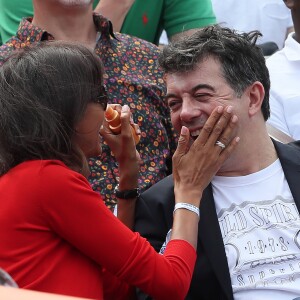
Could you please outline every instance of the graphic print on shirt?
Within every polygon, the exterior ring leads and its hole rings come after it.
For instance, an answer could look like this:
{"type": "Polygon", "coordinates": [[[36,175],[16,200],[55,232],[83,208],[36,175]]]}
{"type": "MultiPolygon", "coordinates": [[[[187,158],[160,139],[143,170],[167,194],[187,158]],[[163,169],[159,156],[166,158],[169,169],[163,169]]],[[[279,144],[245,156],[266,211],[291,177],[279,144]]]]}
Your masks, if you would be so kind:
{"type": "Polygon", "coordinates": [[[259,287],[263,287],[271,285],[282,285],[286,282],[295,281],[300,278],[300,217],[296,206],[293,200],[284,199],[279,196],[272,200],[260,201],[259,203],[251,202],[244,202],[239,205],[232,205],[229,209],[221,210],[218,215],[219,223],[225,247],[226,253],[231,253],[228,257],[229,261],[229,265],[234,266],[231,270],[231,277],[235,286],[241,289],[250,284],[259,287]]]}
{"type": "Polygon", "coordinates": [[[278,160],[261,171],[244,176],[234,177],[227,177],[217,176],[213,180],[213,193],[217,216],[225,250],[235,299],[292,299],[300,295],[300,216],[295,202],[279,161],[278,160]]]}

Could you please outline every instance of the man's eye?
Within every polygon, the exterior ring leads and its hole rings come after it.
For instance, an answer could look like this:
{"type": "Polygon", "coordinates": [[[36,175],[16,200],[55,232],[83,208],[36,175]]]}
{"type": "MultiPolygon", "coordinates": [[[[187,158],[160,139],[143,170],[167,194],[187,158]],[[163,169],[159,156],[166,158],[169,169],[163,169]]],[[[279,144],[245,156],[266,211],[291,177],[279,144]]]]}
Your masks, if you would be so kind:
{"type": "Polygon", "coordinates": [[[168,104],[169,108],[172,110],[176,109],[176,106],[177,108],[180,104],[180,102],[178,101],[169,101],[168,104]]]}
{"type": "Polygon", "coordinates": [[[194,95],[195,99],[199,100],[197,101],[202,101],[204,102],[210,100],[211,96],[210,98],[210,95],[204,94],[196,94],[194,95]]]}

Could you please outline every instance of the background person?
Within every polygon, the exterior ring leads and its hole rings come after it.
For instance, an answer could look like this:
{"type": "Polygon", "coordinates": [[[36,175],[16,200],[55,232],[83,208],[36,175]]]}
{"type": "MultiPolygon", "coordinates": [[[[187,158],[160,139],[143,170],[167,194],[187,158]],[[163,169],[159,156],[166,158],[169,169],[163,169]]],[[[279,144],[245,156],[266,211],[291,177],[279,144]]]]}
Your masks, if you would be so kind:
{"type": "Polygon", "coordinates": [[[270,98],[271,115],[268,123],[295,139],[300,140],[300,109],[299,111],[300,95],[298,84],[300,77],[300,5],[299,1],[294,1],[290,0],[284,2],[291,11],[295,32],[290,34],[286,40],[284,48],[267,59],[266,63],[270,74],[271,83],[270,98]]]}
{"type": "Polygon", "coordinates": [[[254,1],[241,0],[237,1],[233,0],[226,0],[222,1],[216,0],[212,0],[213,8],[217,19],[217,23],[225,27],[229,27],[238,31],[247,32],[254,30],[260,31],[263,35],[258,40],[258,44],[263,44],[269,42],[273,42],[277,45],[278,49],[281,49],[288,34],[293,31],[293,24],[289,10],[284,5],[281,0],[252,0],[254,1]]]}
{"type": "MultiPolygon", "coordinates": [[[[154,0],[150,1],[136,0],[125,0],[121,1],[113,0],[95,0],[93,6],[96,12],[111,20],[115,31],[124,33],[141,38],[150,42],[157,44],[163,29],[167,31],[169,37],[172,41],[181,37],[181,36],[191,34],[196,29],[215,23],[215,19],[210,0],[187,0],[183,1],[179,0],[154,0]]],[[[10,38],[16,34],[20,22],[23,17],[31,17],[33,14],[32,0],[14,0],[8,1],[4,0],[0,0],[0,41],[5,44],[10,38]]]]}

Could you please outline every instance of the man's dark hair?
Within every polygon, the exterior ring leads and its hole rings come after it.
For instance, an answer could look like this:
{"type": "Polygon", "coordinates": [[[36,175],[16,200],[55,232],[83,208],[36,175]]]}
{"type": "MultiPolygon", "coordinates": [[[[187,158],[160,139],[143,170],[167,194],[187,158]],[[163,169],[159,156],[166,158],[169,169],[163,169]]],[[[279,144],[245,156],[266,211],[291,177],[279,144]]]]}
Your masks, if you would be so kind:
{"type": "Polygon", "coordinates": [[[24,161],[36,159],[59,159],[71,168],[80,169],[86,162],[83,154],[77,145],[72,144],[72,138],[75,132],[74,127],[82,117],[89,102],[93,102],[98,98],[103,81],[103,67],[100,59],[84,46],[67,42],[44,42],[24,48],[15,52],[0,68],[0,175],[5,173],[10,169],[24,161]]]}
{"type": "Polygon", "coordinates": [[[256,81],[261,82],[264,87],[265,95],[262,105],[262,111],[265,121],[270,117],[269,99],[270,81],[269,74],[262,51],[256,44],[256,42],[261,33],[257,31],[253,31],[248,33],[239,33],[228,28],[223,28],[218,25],[212,25],[199,30],[192,35],[176,42],[165,46],[159,58],[159,63],[166,74],[171,73],[182,73],[194,70],[198,63],[210,57],[212,57],[220,62],[225,80],[227,81],[238,97],[240,97],[247,87],[256,81]]]}

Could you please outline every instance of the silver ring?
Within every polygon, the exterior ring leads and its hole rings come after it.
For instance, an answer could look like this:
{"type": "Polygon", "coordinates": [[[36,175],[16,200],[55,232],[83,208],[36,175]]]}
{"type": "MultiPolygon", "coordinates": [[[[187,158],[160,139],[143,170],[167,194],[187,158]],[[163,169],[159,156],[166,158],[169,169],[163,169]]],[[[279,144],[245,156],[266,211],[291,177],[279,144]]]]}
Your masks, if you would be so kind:
{"type": "Polygon", "coordinates": [[[225,149],[226,146],[221,142],[220,141],[216,141],[215,145],[216,145],[222,148],[222,150],[225,149]]]}

